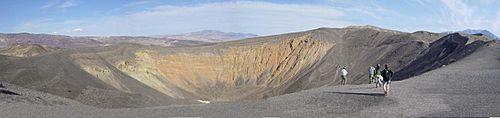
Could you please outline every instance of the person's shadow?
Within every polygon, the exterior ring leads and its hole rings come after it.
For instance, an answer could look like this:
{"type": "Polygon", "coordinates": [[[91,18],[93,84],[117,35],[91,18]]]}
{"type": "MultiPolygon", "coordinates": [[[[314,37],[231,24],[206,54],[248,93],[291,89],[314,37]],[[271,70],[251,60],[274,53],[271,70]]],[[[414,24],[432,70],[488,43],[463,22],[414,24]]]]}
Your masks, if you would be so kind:
{"type": "Polygon", "coordinates": [[[362,93],[348,92],[334,92],[326,91],[325,93],[339,94],[354,95],[358,95],[373,96],[378,96],[382,97],[386,95],[382,93],[362,93]]]}
{"type": "Polygon", "coordinates": [[[13,95],[20,95],[20,94],[7,90],[1,89],[0,92],[0,94],[13,95]]]}

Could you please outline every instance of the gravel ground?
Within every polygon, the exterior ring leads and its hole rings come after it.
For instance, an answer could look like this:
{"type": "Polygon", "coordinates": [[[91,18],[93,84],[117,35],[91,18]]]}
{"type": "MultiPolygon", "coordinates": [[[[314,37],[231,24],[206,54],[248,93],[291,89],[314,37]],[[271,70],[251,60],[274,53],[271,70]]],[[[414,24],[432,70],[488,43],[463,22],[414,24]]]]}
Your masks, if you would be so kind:
{"type": "Polygon", "coordinates": [[[218,102],[209,104],[181,105],[141,108],[109,109],[101,109],[83,105],[68,99],[17,87],[13,85],[7,85],[11,91],[21,95],[7,94],[3,91],[0,95],[0,111],[1,117],[408,117],[431,116],[500,116],[500,78],[500,48],[498,44],[490,47],[483,47],[469,56],[450,65],[401,81],[393,82],[388,96],[383,95],[381,88],[377,88],[373,85],[367,85],[327,86],[274,97],[263,100],[256,100],[227,103],[218,102]]]}

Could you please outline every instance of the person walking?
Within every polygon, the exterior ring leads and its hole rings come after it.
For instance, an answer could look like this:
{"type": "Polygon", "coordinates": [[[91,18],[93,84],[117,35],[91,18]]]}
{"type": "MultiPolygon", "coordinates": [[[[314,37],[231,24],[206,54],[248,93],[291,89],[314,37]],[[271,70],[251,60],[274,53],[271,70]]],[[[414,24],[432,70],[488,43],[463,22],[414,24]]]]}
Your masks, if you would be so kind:
{"type": "Polygon", "coordinates": [[[381,70],[382,72],[380,65],[381,64],[377,64],[377,66],[375,68],[374,75],[376,83],[375,81],[375,84],[377,89],[380,85],[381,88],[382,84],[382,81],[383,77],[381,75],[381,70]]]}
{"type": "Polygon", "coordinates": [[[375,81],[374,74],[375,68],[374,67],[370,65],[368,71],[369,80],[369,84],[371,84],[373,82],[374,83],[375,82],[374,79],[375,81]]]}
{"type": "Polygon", "coordinates": [[[387,95],[389,91],[390,87],[389,86],[391,83],[392,78],[394,73],[390,69],[388,64],[385,64],[385,68],[386,69],[382,70],[381,74],[383,77],[383,84],[384,94],[387,95]]]}
{"type": "Polygon", "coordinates": [[[341,85],[345,85],[347,80],[347,77],[346,77],[348,73],[346,69],[346,67],[343,67],[341,71],[341,75],[342,81],[341,85]]]}

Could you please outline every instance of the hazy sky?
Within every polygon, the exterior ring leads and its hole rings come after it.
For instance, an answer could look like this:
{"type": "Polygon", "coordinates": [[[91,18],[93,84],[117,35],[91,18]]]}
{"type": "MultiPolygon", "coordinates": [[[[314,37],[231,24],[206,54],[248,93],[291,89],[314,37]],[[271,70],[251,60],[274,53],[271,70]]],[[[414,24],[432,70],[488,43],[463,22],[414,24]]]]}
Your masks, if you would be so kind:
{"type": "Polygon", "coordinates": [[[500,0],[473,0],[469,1],[457,0],[346,0],[280,0],[258,1],[212,0],[140,0],[136,1],[128,0],[9,0],[0,0],[0,32],[24,32],[71,35],[150,35],[182,33],[210,29],[231,32],[253,33],[260,35],[267,35],[308,30],[323,27],[343,27],[351,25],[370,25],[410,32],[424,30],[436,32],[461,30],[466,29],[487,29],[500,36],[500,0]]]}

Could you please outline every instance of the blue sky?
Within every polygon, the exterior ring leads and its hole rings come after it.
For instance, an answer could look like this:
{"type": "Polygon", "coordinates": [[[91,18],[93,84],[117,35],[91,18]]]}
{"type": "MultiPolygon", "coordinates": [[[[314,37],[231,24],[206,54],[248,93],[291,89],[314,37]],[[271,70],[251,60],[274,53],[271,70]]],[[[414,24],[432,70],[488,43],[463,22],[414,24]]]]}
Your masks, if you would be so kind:
{"type": "Polygon", "coordinates": [[[250,1],[230,0],[125,0],[18,0],[1,0],[0,5],[0,32],[23,32],[70,35],[76,36],[95,35],[107,36],[112,35],[154,35],[183,33],[209,29],[230,32],[254,33],[260,35],[269,35],[308,30],[323,27],[343,27],[351,25],[371,25],[409,32],[423,30],[436,32],[453,31],[468,29],[486,29],[500,36],[500,0],[494,0],[367,0],[268,0],[264,1],[254,0],[250,1]]]}

